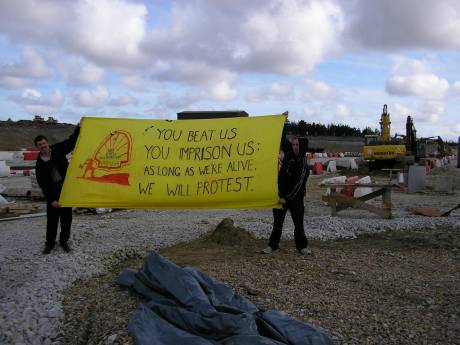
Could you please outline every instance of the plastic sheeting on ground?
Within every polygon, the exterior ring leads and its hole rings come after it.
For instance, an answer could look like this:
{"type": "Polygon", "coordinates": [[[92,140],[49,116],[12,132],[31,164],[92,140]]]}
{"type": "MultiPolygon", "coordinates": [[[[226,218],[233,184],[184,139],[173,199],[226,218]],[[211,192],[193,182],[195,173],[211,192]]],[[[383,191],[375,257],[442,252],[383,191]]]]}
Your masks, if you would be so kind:
{"type": "Polygon", "coordinates": [[[246,298],[236,295],[231,288],[199,271],[189,267],[181,268],[153,251],[147,257],[142,268],[138,271],[126,268],[117,279],[117,284],[134,290],[149,300],[137,310],[129,322],[128,331],[138,345],[169,345],[173,344],[206,345],[220,344],[225,345],[274,345],[278,344],[301,345],[334,345],[331,339],[326,335],[308,324],[292,319],[285,314],[274,310],[260,310],[246,298]]]}

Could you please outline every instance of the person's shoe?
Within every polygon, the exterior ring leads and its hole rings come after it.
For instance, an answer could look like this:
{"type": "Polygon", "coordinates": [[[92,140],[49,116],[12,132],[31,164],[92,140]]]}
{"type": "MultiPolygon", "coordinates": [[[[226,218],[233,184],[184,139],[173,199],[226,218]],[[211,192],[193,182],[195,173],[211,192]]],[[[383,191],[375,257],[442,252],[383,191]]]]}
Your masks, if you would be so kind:
{"type": "Polygon", "coordinates": [[[61,246],[64,251],[64,252],[68,253],[72,250],[71,249],[67,243],[61,243],[61,246]]]}
{"type": "Polygon", "coordinates": [[[311,249],[308,248],[304,248],[300,250],[299,253],[302,256],[307,256],[312,255],[312,253],[311,249]]]}
{"type": "Polygon", "coordinates": [[[52,245],[50,245],[46,244],[44,250],[41,252],[46,255],[51,253],[52,249],[54,248],[54,244],[52,245]]]}
{"type": "Polygon", "coordinates": [[[273,250],[270,246],[268,246],[262,250],[261,253],[264,254],[270,254],[274,251],[273,250]]]}

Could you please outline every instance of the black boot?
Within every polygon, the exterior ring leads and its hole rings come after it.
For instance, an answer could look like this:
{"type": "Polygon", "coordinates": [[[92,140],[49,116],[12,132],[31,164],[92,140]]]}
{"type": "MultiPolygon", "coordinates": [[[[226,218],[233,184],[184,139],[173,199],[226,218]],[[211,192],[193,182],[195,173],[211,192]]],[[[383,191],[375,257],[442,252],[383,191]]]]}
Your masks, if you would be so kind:
{"type": "Polygon", "coordinates": [[[65,243],[61,243],[61,246],[66,253],[68,253],[72,250],[71,249],[67,243],[66,241],[65,243]]]}
{"type": "Polygon", "coordinates": [[[55,244],[54,243],[52,244],[45,244],[45,247],[43,251],[41,252],[46,255],[46,254],[50,254],[52,250],[53,249],[55,244]]]}

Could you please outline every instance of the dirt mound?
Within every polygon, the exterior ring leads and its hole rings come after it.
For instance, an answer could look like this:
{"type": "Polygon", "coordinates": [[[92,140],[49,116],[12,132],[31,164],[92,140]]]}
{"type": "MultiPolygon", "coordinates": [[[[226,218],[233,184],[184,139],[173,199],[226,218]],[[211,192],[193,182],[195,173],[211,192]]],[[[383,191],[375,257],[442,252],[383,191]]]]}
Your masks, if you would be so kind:
{"type": "Polygon", "coordinates": [[[255,239],[254,235],[242,228],[234,226],[234,221],[229,218],[225,218],[220,222],[216,228],[210,235],[208,239],[209,241],[214,242],[221,245],[234,246],[241,246],[247,244],[255,239]]]}
{"type": "Polygon", "coordinates": [[[5,151],[13,151],[28,147],[34,147],[34,138],[38,135],[45,135],[51,144],[67,139],[73,131],[75,127],[75,125],[60,123],[55,124],[41,123],[30,121],[19,121],[15,122],[11,121],[0,121],[0,141],[0,150],[5,151]]]}

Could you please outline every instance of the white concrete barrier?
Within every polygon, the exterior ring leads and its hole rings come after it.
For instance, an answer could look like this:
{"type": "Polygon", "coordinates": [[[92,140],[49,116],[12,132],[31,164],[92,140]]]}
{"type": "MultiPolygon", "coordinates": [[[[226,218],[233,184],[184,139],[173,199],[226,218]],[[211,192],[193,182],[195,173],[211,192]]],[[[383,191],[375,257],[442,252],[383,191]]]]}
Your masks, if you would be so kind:
{"type": "Polygon", "coordinates": [[[0,161],[0,177],[5,177],[10,176],[10,170],[9,166],[7,166],[5,161],[1,160],[0,161]]]}

